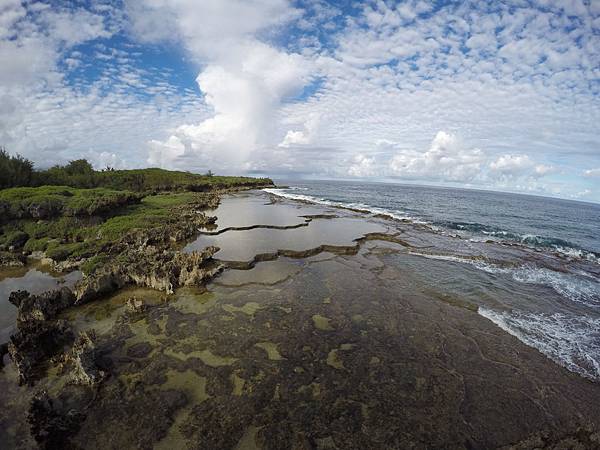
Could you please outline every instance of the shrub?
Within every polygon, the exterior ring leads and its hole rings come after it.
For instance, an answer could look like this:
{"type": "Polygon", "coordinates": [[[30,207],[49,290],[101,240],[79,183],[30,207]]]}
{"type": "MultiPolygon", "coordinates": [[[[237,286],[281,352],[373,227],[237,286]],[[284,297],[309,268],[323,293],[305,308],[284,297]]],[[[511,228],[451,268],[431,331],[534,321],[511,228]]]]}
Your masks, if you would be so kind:
{"type": "Polygon", "coordinates": [[[8,248],[8,247],[21,248],[26,243],[29,238],[28,234],[22,231],[12,231],[6,234],[4,241],[4,245],[8,248]]]}

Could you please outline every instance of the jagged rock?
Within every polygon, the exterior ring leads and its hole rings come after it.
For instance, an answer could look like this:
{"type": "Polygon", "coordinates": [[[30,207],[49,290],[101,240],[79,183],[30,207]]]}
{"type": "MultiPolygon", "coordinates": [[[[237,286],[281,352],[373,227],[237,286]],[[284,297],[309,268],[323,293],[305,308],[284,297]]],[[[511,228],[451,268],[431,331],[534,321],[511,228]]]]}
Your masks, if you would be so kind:
{"type": "Polygon", "coordinates": [[[79,282],[76,288],[77,303],[81,303],[114,291],[128,284],[148,287],[171,294],[178,286],[197,285],[215,276],[223,267],[219,264],[214,263],[212,256],[218,251],[218,247],[209,247],[200,252],[184,253],[152,246],[143,246],[125,252],[120,255],[118,261],[107,265],[92,275],[79,282]]]}
{"type": "Polygon", "coordinates": [[[95,342],[96,338],[95,332],[91,330],[92,331],[80,333],[75,342],[67,358],[67,362],[73,365],[72,377],[73,384],[90,385],[95,385],[102,381],[107,374],[97,366],[97,360],[98,356],[95,342]]]}
{"type": "Polygon", "coordinates": [[[2,251],[0,251],[0,267],[21,267],[25,266],[26,262],[26,258],[23,254],[18,254],[2,251]]]}
{"type": "Polygon", "coordinates": [[[142,300],[134,296],[129,298],[128,299],[126,303],[127,310],[131,313],[139,313],[144,311],[145,307],[145,306],[142,300]]]}
{"type": "Polygon", "coordinates": [[[10,337],[10,341],[8,345],[8,351],[13,362],[19,374],[19,380],[20,384],[31,384],[37,377],[38,369],[42,363],[61,351],[65,345],[72,341],[73,336],[71,328],[62,320],[56,321],[31,321],[18,325],[18,331],[10,337]]]}
{"type": "Polygon", "coordinates": [[[4,366],[4,355],[8,353],[8,343],[2,343],[4,344],[0,344],[0,368],[1,370],[4,366]]]}
{"type": "Polygon", "coordinates": [[[46,292],[39,295],[32,295],[28,292],[22,290],[11,293],[9,300],[12,304],[16,306],[18,311],[17,316],[18,325],[20,323],[34,321],[43,321],[53,319],[61,311],[74,304],[75,300],[75,296],[69,288],[63,287],[62,289],[46,292]]]}
{"type": "Polygon", "coordinates": [[[8,346],[8,352],[18,371],[20,383],[30,383],[35,380],[38,367],[45,361],[60,352],[65,344],[69,343],[72,339],[72,332],[69,326],[62,320],[53,320],[59,312],[74,304],[75,296],[67,287],[58,290],[44,293],[40,295],[33,295],[26,291],[17,291],[10,294],[9,301],[17,307],[17,331],[11,336],[8,346]]]}
{"type": "Polygon", "coordinates": [[[31,428],[31,433],[41,449],[62,449],[67,448],[69,437],[75,434],[80,428],[85,416],[81,413],[65,407],[60,400],[50,398],[46,391],[41,391],[34,396],[31,403],[28,415],[28,422],[31,428]]]}

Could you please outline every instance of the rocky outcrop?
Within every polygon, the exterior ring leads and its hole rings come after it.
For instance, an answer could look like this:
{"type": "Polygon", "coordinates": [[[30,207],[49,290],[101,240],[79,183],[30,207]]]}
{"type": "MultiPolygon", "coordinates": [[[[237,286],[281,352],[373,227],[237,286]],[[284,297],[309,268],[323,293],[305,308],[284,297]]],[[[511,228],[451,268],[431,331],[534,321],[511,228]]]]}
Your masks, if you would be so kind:
{"type": "Polygon", "coordinates": [[[0,368],[1,370],[4,366],[4,354],[5,356],[8,352],[8,343],[2,343],[4,344],[0,344],[0,368]]]}
{"type": "Polygon", "coordinates": [[[73,338],[71,328],[62,320],[54,321],[34,321],[19,325],[18,331],[11,336],[8,346],[8,351],[13,362],[19,374],[19,380],[20,384],[32,384],[35,380],[39,378],[41,364],[62,351],[65,345],[69,344],[73,338]]]}
{"type": "Polygon", "coordinates": [[[145,310],[145,306],[142,300],[134,296],[129,298],[128,299],[126,303],[127,311],[132,314],[135,314],[143,312],[145,310]]]}
{"type": "Polygon", "coordinates": [[[76,298],[69,288],[64,287],[58,290],[46,292],[38,295],[33,295],[26,291],[21,290],[11,293],[9,300],[17,309],[17,326],[22,325],[27,325],[27,323],[35,321],[45,321],[55,318],[58,313],[63,310],[74,304],[76,298]]]}
{"type": "Polygon", "coordinates": [[[0,267],[23,267],[26,262],[26,258],[24,255],[20,254],[3,251],[0,251],[0,267]]]}
{"type": "Polygon", "coordinates": [[[67,364],[71,365],[72,369],[71,381],[75,384],[93,386],[101,382],[106,377],[106,372],[101,370],[97,362],[98,358],[98,354],[96,344],[96,337],[95,333],[92,329],[90,332],[83,332],[76,338],[73,346],[66,359],[67,364]]]}
{"type": "Polygon", "coordinates": [[[142,247],[126,251],[118,256],[116,261],[108,264],[90,276],[79,282],[75,289],[77,303],[82,303],[114,291],[126,285],[132,284],[148,287],[171,294],[177,287],[201,284],[214,276],[222,269],[221,265],[214,262],[211,257],[218,251],[218,247],[209,247],[200,252],[183,253],[154,246],[142,246],[142,247]]]}
{"type": "Polygon", "coordinates": [[[64,346],[72,341],[73,337],[70,327],[63,320],[55,320],[58,313],[73,304],[75,300],[74,294],[67,288],[62,289],[45,293],[40,295],[33,295],[26,291],[17,291],[12,293],[9,299],[17,308],[17,331],[11,336],[8,345],[8,352],[18,371],[20,383],[32,383],[37,377],[41,364],[61,352],[64,346]]]}

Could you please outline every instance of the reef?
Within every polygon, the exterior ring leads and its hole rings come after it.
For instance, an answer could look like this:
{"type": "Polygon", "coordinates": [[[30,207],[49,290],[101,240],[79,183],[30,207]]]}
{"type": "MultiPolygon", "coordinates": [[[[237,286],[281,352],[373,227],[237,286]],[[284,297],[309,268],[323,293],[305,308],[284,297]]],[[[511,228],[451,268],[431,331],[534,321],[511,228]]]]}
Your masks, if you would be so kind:
{"type": "MultiPolygon", "coordinates": [[[[75,286],[43,294],[14,293],[10,300],[17,308],[17,330],[7,348],[16,366],[0,371],[0,401],[7,405],[0,413],[0,437],[7,446],[27,448],[25,435],[39,448],[340,449],[450,448],[469,449],[597,448],[600,444],[597,405],[600,400],[599,384],[565,369],[479,315],[476,300],[448,292],[434,283],[425,283],[427,257],[447,257],[438,244],[439,236],[378,218],[360,227],[354,214],[311,211],[290,206],[282,220],[284,204],[270,203],[278,212],[262,224],[231,223],[216,231],[214,219],[204,214],[199,206],[179,205],[182,221],[129,233],[102,249],[106,258],[75,286]],[[250,259],[219,259],[219,246],[204,245],[206,239],[221,239],[232,255],[252,254],[250,259]],[[13,375],[23,383],[36,385],[15,387],[10,382],[13,375]],[[184,249],[197,234],[196,250],[184,249]],[[307,233],[302,242],[295,233],[307,233]]],[[[494,261],[491,255],[465,255],[465,260],[475,263],[494,261]]],[[[460,275],[459,268],[446,274],[447,278],[460,275]]],[[[262,196],[254,205],[268,205],[262,196]]]]}

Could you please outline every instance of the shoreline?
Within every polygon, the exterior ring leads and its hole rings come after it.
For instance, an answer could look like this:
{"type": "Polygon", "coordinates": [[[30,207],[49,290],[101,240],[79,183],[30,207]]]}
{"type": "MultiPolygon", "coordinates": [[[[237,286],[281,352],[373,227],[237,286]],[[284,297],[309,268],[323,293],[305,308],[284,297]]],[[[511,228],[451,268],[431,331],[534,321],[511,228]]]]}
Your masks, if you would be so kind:
{"type": "MultiPolygon", "coordinates": [[[[463,276],[465,269],[410,254],[411,249],[449,246],[453,241],[416,229],[407,223],[389,224],[387,220],[290,202],[264,202],[264,192],[246,192],[224,197],[215,211],[217,231],[197,234],[195,241],[202,248],[206,239],[220,239],[223,245],[208,257],[220,264],[219,252],[239,252],[276,248],[272,252],[254,254],[262,263],[230,267],[217,277],[207,277],[205,287],[180,286],[167,295],[135,285],[56,312],[56,320],[72,325],[76,344],[63,359],[48,361],[53,368],[32,388],[15,386],[16,374],[9,366],[0,373],[0,384],[6,388],[3,400],[25,414],[32,403],[42,407],[36,419],[50,431],[46,438],[68,445],[110,441],[112,446],[186,445],[228,449],[247,441],[262,449],[304,442],[328,442],[341,448],[401,448],[425,441],[465,448],[495,447],[520,443],[520,448],[575,439],[591,444],[600,424],[593,412],[600,398],[600,385],[564,369],[477,313],[476,299],[454,294],[424,279],[442,269],[451,271],[445,277],[463,276]],[[144,417],[142,425],[126,419],[120,425],[105,417],[150,407],[164,409],[157,417],[144,417]],[[81,413],[81,418],[58,431],[49,417],[63,418],[67,406],[81,413]],[[91,391],[102,397],[102,402],[85,403],[91,391]],[[531,422],[522,422],[517,411],[525,411],[531,422]],[[265,218],[261,224],[249,224],[257,216],[265,218]],[[10,395],[17,392],[26,393],[21,400],[10,395]],[[537,386],[552,386],[542,395],[537,386]],[[503,399],[501,410],[493,399],[503,399]],[[570,393],[570,400],[560,394],[561,390],[570,393]]],[[[26,434],[27,422],[0,415],[0,437],[4,437],[8,424],[26,434]]],[[[522,257],[517,250],[498,248],[498,257],[522,257]]],[[[469,277],[489,275],[468,272],[469,277]]]]}

